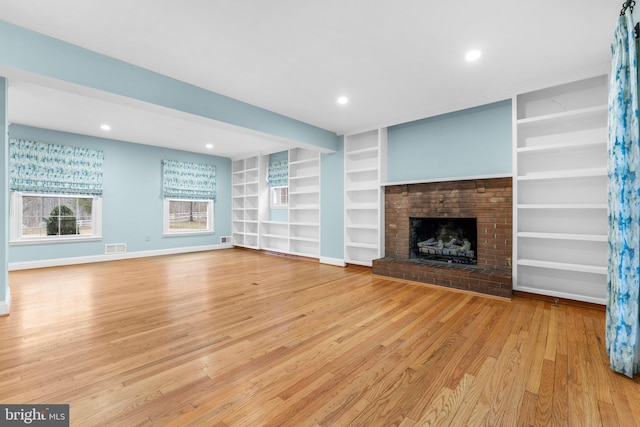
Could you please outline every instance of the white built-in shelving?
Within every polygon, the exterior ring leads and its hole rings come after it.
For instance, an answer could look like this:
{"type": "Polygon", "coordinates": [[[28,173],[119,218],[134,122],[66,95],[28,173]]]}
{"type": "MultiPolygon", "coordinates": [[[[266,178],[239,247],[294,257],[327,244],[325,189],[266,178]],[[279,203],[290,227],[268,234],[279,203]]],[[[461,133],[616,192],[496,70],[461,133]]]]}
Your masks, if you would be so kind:
{"type": "Polygon", "coordinates": [[[345,262],[355,264],[371,266],[373,260],[384,256],[384,189],[380,186],[386,179],[387,128],[345,136],[345,162],[344,166],[345,174],[345,228],[344,237],[345,243],[344,252],[345,262]]]}
{"type": "Polygon", "coordinates": [[[257,249],[259,246],[259,176],[260,169],[258,156],[255,156],[242,159],[232,161],[232,240],[234,245],[257,249]]]}
{"type": "Polygon", "coordinates": [[[299,148],[289,150],[289,252],[296,255],[319,258],[320,254],[320,153],[311,150],[299,148]]]}
{"type": "MultiPolygon", "coordinates": [[[[320,254],[320,153],[315,151],[301,148],[293,148],[288,151],[289,163],[289,191],[288,222],[269,220],[268,187],[264,186],[260,191],[265,195],[260,199],[266,201],[261,208],[260,222],[261,226],[260,248],[265,250],[307,257],[319,258],[320,254]]],[[[268,165],[268,156],[265,156],[263,164],[268,165]]]]}
{"type": "Polygon", "coordinates": [[[288,223],[265,220],[261,222],[261,249],[278,252],[289,253],[288,227],[288,223]]]}
{"type": "Polygon", "coordinates": [[[599,76],[518,95],[513,101],[514,123],[514,265],[514,289],[523,291],[604,304],[606,295],[607,235],[607,96],[608,76],[599,76]]]}

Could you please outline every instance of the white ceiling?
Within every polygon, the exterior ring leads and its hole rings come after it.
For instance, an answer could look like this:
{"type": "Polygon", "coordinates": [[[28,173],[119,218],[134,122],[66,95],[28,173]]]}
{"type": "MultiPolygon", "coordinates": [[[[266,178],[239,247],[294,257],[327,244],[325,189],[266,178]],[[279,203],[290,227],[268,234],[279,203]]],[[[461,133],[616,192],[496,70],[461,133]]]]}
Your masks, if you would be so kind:
{"type": "MultiPolygon", "coordinates": [[[[395,124],[506,99],[519,92],[609,71],[610,45],[622,1],[600,0],[463,0],[444,2],[417,0],[270,0],[109,0],[0,0],[1,19],[343,135],[395,124]],[[471,48],[483,50],[481,59],[468,64],[463,56],[471,48]],[[338,95],[347,95],[351,101],[345,106],[336,105],[338,95]]],[[[206,141],[214,143],[213,153],[234,158],[247,152],[271,152],[287,148],[292,142],[268,137],[212,121],[76,87],[67,87],[22,76],[10,77],[9,118],[11,122],[201,152],[206,141]],[[95,130],[105,120],[114,126],[109,136],[95,130]]]]}

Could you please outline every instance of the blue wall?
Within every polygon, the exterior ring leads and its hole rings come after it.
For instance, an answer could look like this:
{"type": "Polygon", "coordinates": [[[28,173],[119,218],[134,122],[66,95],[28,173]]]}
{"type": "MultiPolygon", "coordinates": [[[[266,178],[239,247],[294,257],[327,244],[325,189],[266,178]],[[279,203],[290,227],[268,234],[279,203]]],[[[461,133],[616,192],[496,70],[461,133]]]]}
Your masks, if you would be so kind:
{"type": "Polygon", "coordinates": [[[321,219],[321,235],[320,239],[321,243],[321,257],[340,259],[344,259],[344,138],[340,137],[338,143],[338,151],[330,154],[321,154],[321,219]]]}
{"type": "Polygon", "coordinates": [[[510,174],[512,170],[512,122],[511,99],[487,105],[389,127],[388,132],[388,182],[396,182],[502,174],[510,174]]]}
{"type": "Polygon", "coordinates": [[[105,243],[126,243],[128,252],[150,251],[175,248],[214,245],[220,243],[220,236],[231,236],[231,159],[192,153],[144,145],[16,125],[10,125],[9,136],[43,142],[100,149],[104,151],[103,212],[103,241],[59,243],[55,244],[11,245],[9,252],[9,262],[18,262],[98,255],[104,255],[105,243]],[[217,188],[217,200],[215,204],[215,235],[163,237],[163,206],[161,192],[161,163],[163,159],[187,161],[209,164],[216,166],[217,188]],[[147,234],[150,238],[149,242],[145,240],[147,234]]]}

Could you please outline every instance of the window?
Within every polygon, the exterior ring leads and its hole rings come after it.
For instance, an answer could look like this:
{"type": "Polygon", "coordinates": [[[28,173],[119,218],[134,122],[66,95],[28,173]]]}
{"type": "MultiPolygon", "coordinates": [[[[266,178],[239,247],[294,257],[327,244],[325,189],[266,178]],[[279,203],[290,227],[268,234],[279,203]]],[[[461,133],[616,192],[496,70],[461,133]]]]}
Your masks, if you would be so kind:
{"type": "Polygon", "coordinates": [[[211,165],[171,160],[162,160],[163,180],[163,235],[179,235],[214,232],[214,207],[216,196],[216,167],[211,165]]]}
{"type": "Polygon", "coordinates": [[[11,192],[11,229],[10,236],[12,243],[51,242],[65,240],[92,239],[101,237],[101,198],[96,196],[74,195],[58,195],[11,192]]]}
{"type": "Polygon", "coordinates": [[[181,234],[214,232],[214,214],[214,204],[213,200],[196,200],[164,198],[164,234],[169,235],[181,235],[181,234]]]}
{"type": "Polygon", "coordinates": [[[271,192],[270,201],[270,208],[284,208],[288,206],[288,187],[270,187],[270,194],[271,192]]]}
{"type": "Polygon", "coordinates": [[[102,151],[88,148],[44,143],[18,139],[9,139],[9,188],[11,192],[10,239],[11,243],[31,243],[54,242],[101,238],[101,204],[104,156],[102,151]]]}

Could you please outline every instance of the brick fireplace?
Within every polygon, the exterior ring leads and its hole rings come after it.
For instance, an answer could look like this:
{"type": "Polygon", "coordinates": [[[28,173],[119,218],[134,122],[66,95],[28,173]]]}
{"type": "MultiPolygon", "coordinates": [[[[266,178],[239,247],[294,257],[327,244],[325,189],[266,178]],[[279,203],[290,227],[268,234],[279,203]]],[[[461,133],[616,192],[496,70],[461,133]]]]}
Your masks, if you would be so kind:
{"type": "Polygon", "coordinates": [[[372,270],[375,274],[511,298],[512,290],[511,256],[512,252],[512,178],[483,179],[395,185],[387,186],[385,190],[385,258],[374,260],[372,270]],[[454,262],[428,260],[411,256],[417,249],[412,247],[411,224],[416,218],[434,218],[446,223],[448,219],[475,219],[477,232],[475,265],[461,264],[454,262]]]}

